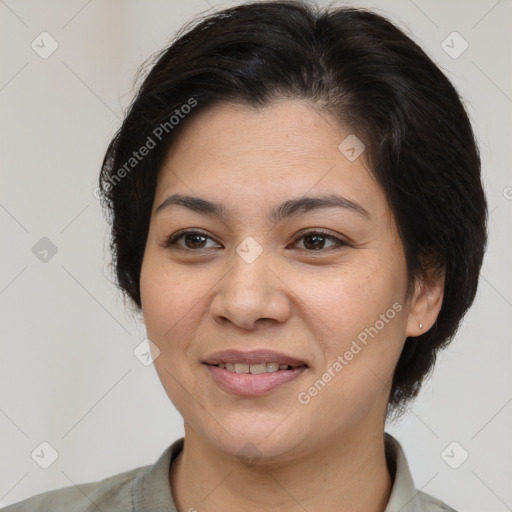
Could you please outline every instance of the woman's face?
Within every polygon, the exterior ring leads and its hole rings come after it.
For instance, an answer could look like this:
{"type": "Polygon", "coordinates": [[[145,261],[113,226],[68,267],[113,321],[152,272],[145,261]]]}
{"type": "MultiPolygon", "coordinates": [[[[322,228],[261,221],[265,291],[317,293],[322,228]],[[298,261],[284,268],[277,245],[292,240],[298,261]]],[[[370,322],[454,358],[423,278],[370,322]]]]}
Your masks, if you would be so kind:
{"type": "Polygon", "coordinates": [[[406,264],[395,221],[380,186],[365,167],[364,152],[357,158],[360,146],[349,132],[336,126],[334,120],[303,102],[283,99],[260,111],[232,104],[217,105],[187,122],[160,170],[141,274],[142,311],[149,338],[158,348],[155,367],[166,392],[185,420],[186,432],[229,454],[245,453],[249,442],[262,457],[291,458],[318,450],[342,436],[366,436],[382,430],[393,371],[406,337],[418,335],[414,299],[406,299],[406,264]],[[186,205],[170,200],[157,211],[168,197],[179,194],[204,201],[186,205]],[[168,239],[184,229],[195,233],[179,237],[166,247],[168,239]],[[221,205],[224,217],[220,218],[206,201],[221,205]],[[316,199],[330,197],[332,206],[317,206],[316,199]],[[278,369],[287,362],[296,369],[278,369]],[[292,205],[308,199],[299,209],[292,205]]]}

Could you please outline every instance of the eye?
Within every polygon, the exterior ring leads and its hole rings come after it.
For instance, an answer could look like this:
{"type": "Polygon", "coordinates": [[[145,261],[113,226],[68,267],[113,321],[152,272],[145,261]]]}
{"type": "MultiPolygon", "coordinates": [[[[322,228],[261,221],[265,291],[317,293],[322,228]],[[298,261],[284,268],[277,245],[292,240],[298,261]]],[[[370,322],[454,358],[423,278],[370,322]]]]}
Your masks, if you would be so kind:
{"type": "MultiPolygon", "coordinates": [[[[213,240],[208,234],[200,231],[186,230],[177,233],[168,238],[163,245],[167,248],[171,247],[184,250],[193,250],[212,248],[205,245],[208,239],[213,240]],[[184,241],[185,247],[178,242],[184,241]]],[[[316,252],[325,250],[325,244],[327,239],[334,243],[330,246],[336,246],[341,247],[349,244],[325,231],[317,229],[309,231],[305,233],[295,240],[294,244],[303,239],[303,248],[309,252],[316,252]]]]}
{"type": "Polygon", "coordinates": [[[212,240],[210,236],[205,233],[198,231],[186,230],[188,231],[182,231],[175,234],[168,238],[164,243],[164,247],[168,248],[174,246],[179,249],[188,250],[201,249],[205,249],[204,245],[207,238],[212,240]],[[184,247],[178,243],[182,238],[186,245],[184,247]]]}
{"type": "Polygon", "coordinates": [[[336,242],[332,245],[337,246],[345,246],[349,244],[343,241],[332,235],[328,232],[321,230],[317,229],[304,233],[297,239],[295,243],[300,240],[304,240],[304,247],[308,252],[312,252],[321,251],[325,249],[324,245],[326,240],[330,240],[336,242]]]}

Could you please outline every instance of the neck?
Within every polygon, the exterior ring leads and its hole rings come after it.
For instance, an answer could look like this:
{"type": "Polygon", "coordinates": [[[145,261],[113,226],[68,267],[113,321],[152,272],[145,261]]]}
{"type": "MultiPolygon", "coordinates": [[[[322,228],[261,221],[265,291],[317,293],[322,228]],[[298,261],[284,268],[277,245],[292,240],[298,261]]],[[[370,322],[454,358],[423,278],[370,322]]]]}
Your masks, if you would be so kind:
{"type": "Polygon", "coordinates": [[[284,512],[299,510],[322,510],[326,512],[384,512],[392,487],[392,480],[386,463],[384,437],[360,433],[333,439],[325,439],[306,456],[299,457],[291,462],[269,462],[261,460],[250,464],[219,450],[208,442],[185,423],[185,442],[183,450],[171,467],[170,480],[173,495],[179,511],[207,510],[213,512],[232,510],[243,510],[249,512],[265,510],[284,512]]]}

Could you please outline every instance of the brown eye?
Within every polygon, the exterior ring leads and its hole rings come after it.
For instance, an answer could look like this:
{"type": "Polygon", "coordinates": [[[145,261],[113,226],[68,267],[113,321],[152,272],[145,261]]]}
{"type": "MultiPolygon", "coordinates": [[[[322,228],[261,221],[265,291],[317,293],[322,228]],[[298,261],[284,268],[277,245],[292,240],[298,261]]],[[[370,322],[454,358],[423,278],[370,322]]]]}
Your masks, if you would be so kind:
{"type": "Polygon", "coordinates": [[[205,244],[208,239],[213,240],[207,234],[197,231],[184,231],[171,236],[165,243],[164,246],[167,248],[174,246],[179,249],[189,250],[206,249],[205,244]],[[177,243],[183,239],[185,245],[177,243]]]}
{"type": "MultiPolygon", "coordinates": [[[[335,246],[343,246],[347,245],[347,243],[330,234],[326,232],[315,230],[317,231],[311,231],[302,235],[298,240],[304,240],[304,248],[310,252],[321,251],[326,249],[325,244],[327,240],[334,241],[334,243],[331,247],[335,246]]],[[[327,247],[328,250],[330,247],[327,247]]]]}

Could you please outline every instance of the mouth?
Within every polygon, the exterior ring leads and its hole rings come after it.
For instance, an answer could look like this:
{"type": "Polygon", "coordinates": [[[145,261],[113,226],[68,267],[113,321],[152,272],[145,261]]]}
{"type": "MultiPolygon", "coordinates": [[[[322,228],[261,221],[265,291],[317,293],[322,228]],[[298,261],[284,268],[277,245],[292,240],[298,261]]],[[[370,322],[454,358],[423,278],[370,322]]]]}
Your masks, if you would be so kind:
{"type": "Polygon", "coordinates": [[[210,355],[203,363],[216,366],[223,365],[236,365],[240,369],[239,373],[249,373],[244,365],[259,367],[254,370],[262,369],[262,364],[269,365],[271,371],[277,371],[279,367],[284,365],[292,367],[307,366],[306,362],[280,352],[265,350],[239,351],[238,350],[224,350],[210,355]],[[278,365],[276,370],[275,367],[276,363],[278,365]]]}
{"type": "Polygon", "coordinates": [[[284,364],[276,362],[252,364],[240,363],[226,363],[222,362],[213,366],[232,372],[232,373],[256,375],[266,373],[273,373],[281,371],[293,370],[299,368],[306,368],[305,364],[295,366],[284,364]]]}
{"type": "Polygon", "coordinates": [[[237,351],[225,351],[211,355],[204,363],[214,381],[222,389],[232,394],[244,396],[259,396],[267,394],[272,390],[297,378],[310,367],[304,362],[281,353],[266,351],[241,352],[237,351]]]}

